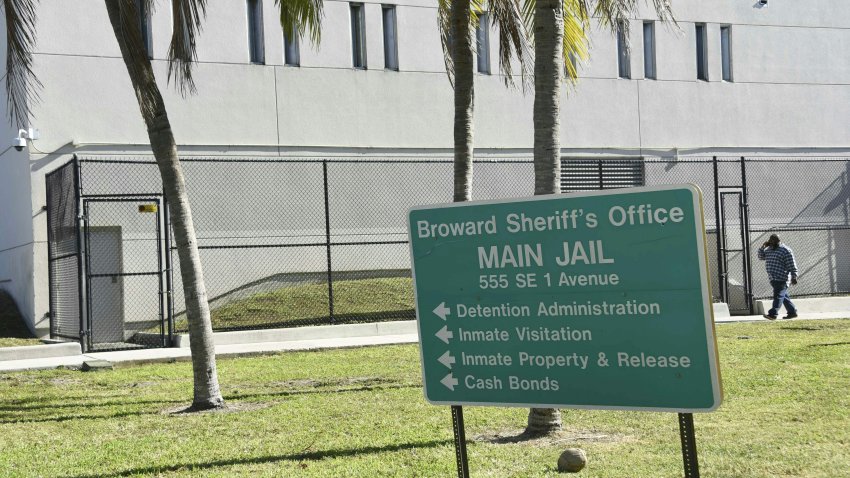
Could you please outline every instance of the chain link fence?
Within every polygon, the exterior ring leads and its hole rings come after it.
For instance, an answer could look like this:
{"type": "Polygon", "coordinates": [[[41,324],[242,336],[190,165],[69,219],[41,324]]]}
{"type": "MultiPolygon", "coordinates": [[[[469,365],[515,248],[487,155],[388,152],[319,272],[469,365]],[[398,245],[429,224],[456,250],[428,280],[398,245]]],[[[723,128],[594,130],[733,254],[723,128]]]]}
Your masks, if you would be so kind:
{"type": "MultiPolygon", "coordinates": [[[[445,203],[452,201],[452,161],[444,158],[387,159],[193,158],[182,159],[211,308],[213,328],[217,331],[410,319],[415,318],[406,229],[406,211],[414,205],[445,203]]],[[[89,349],[166,345],[171,334],[187,332],[181,276],[157,167],[150,157],[113,157],[82,157],[48,176],[52,330],[57,337],[78,338],[79,331],[62,335],[72,323],[88,334],[89,349]],[[85,214],[80,228],[69,206],[97,208],[97,214],[85,214]],[[90,329],[114,324],[107,340],[90,329]],[[99,250],[101,264],[91,265],[99,250]],[[68,245],[83,243],[82,252],[68,245]]],[[[768,297],[772,290],[754,253],[769,233],[777,233],[796,253],[802,274],[796,296],[841,294],[850,291],[850,258],[838,244],[850,238],[848,158],[767,158],[607,159],[563,158],[564,191],[678,183],[696,183],[703,192],[713,297],[738,312],[749,312],[753,298],[768,297]]],[[[474,164],[474,200],[531,196],[533,192],[533,166],[530,159],[477,160],[474,164]]]]}

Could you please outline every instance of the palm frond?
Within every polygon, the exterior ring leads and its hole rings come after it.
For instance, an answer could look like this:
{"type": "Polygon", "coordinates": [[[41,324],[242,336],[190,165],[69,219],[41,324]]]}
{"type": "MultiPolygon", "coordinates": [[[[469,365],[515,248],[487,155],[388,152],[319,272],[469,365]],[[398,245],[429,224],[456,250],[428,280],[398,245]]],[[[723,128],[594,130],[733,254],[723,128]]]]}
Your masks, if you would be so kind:
{"type": "Polygon", "coordinates": [[[39,91],[42,86],[34,73],[32,53],[35,43],[35,27],[36,23],[35,8],[36,0],[3,0],[2,5],[5,15],[7,35],[6,90],[10,119],[14,118],[20,128],[28,127],[31,111],[31,105],[39,101],[39,91]]]}
{"type": "Polygon", "coordinates": [[[321,22],[324,15],[323,8],[323,0],[275,0],[276,5],[280,7],[280,21],[284,35],[288,38],[305,37],[309,38],[314,45],[318,45],[321,40],[321,22]]]}
{"type": "MultiPolygon", "coordinates": [[[[127,50],[127,63],[128,73],[132,76],[142,77],[146,75],[152,75],[148,54],[143,40],[139,18],[140,13],[135,0],[108,0],[116,2],[118,9],[118,21],[120,30],[121,40],[127,50]]],[[[135,92],[142,115],[147,120],[155,115],[159,98],[157,91],[150,91],[136,88],[135,92]]]]}
{"type": "MultiPolygon", "coordinates": [[[[206,0],[172,0],[172,13],[173,31],[168,53],[168,79],[170,83],[173,79],[183,96],[196,93],[196,89],[193,79],[192,72],[193,66],[197,59],[197,38],[202,29],[202,25],[206,12],[206,0]]],[[[142,0],[149,3],[153,0],[142,0]]]]}
{"type": "Polygon", "coordinates": [[[512,63],[514,53],[519,63],[521,76],[524,91],[530,84],[533,73],[533,54],[529,41],[529,35],[523,12],[518,0],[490,0],[489,5],[494,22],[498,25],[499,37],[499,53],[500,69],[504,76],[506,86],[514,86],[512,63]]]}
{"type": "MultiPolygon", "coordinates": [[[[617,25],[624,21],[626,24],[630,16],[635,14],[638,10],[638,0],[594,0],[595,4],[593,10],[594,16],[598,17],[600,22],[604,27],[608,27],[611,31],[616,32],[617,25]]],[[[652,5],[660,21],[671,21],[675,23],[671,5],[669,0],[644,0],[646,4],[652,5]]],[[[591,10],[588,4],[589,0],[576,0],[582,3],[589,11],[591,10]]]]}
{"type": "Polygon", "coordinates": [[[576,66],[572,60],[574,58],[578,60],[587,60],[589,56],[588,47],[588,35],[590,16],[588,11],[582,0],[563,0],[564,10],[563,52],[566,68],[566,76],[568,80],[574,84],[578,78],[578,72],[576,66]]]}

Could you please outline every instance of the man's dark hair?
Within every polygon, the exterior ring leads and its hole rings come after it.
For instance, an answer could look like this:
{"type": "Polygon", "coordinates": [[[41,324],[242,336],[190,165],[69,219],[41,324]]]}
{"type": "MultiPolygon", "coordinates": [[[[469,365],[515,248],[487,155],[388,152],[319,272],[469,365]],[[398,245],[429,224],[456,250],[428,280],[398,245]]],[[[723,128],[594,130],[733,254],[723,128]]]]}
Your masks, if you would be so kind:
{"type": "Polygon", "coordinates": [[[776,234],[772,234],[769,238],[769,242],[771,242],[772,249],[777,249],[781,241],[780,240],[779,236],[776,234]]]}

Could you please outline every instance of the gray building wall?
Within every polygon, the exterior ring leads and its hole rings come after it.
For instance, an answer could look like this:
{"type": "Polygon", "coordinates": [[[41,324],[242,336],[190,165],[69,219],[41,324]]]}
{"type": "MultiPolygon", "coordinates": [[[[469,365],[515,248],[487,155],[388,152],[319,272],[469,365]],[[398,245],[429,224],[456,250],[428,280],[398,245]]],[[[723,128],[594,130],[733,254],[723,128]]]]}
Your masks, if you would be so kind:
{"type": "MultiPolygon", "coordinates": [[[[847,120],[850,113],[850,5],[844,2],[771,0],[767,8],[735,0],[673,1],[679,29],[657,25],[657,80],[642,79],[641,23],[654,17],[648,10],[632,21],[632,80],[617,79],[616,46],[613,36],[594,27],[590,60],[580,68],[581,83],[564,91],[561,139],[565,154],[583,155],[760,154],[830,155],[850,153],[847,120]],[[708,23],[709,81],[696,81],[694,22],[708,23]],[[734,82],[720,82],[720,25],[731,25],[734,82]]],[[[384,71],[381,35],[381,3],[366,3],[368,70],[352,70],[348,2],[327,1],[322,44],[315,48],[302,41],[300,67],[283,66],[282,37],[273,0],[264,0],[265,65],[249,65],[245,2],[212,2],[199,44],[196,78],[199,94],[185,99],[166,85],[166,56],[171,26],[171,9],[161,2],[153,16],[154,63],[180,148],[189,153],[256,155],[362,154],[372,156],[399,154],[432,156],[449,154],[452,143],[452,91],[446,78],[438,36],[435,1],[397,2],[399,71],[384,71]]],[[[77,152],[144,152],[147,136],[102,1],[82,0],[71,3],[52,0],[40,4],[35,69],[44,86],[31,125],[42,133],[28,155],[10,149],[0,154],[0,199],[4,205],[0,230],[0,287],[11,291],[34,328],[46,330],[47,288],[44,175],[77,152]]],[[[532,144],[532,95],[505,89],[500,75],[476,76],[475,146],[484,155],[528,155],[532,144]]],[[[4,124],[0,145],[9,145],[16,129],[4,124]]],[[[497,72],[496,42],[492,40],[491,64],[497,72]]]]}

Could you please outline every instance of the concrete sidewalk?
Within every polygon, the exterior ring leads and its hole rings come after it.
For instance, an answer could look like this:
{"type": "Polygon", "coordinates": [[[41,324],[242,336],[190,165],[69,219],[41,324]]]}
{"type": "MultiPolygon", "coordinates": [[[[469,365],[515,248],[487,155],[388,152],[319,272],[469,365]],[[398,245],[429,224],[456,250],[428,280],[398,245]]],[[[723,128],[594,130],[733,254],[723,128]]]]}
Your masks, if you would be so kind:
{"type": "MultiPolygon", "coordinates": [[[[215,335],[221,344],[215,348],[217,357],[261,355],[287,351],[308,350],[414,343],[418,342],[418,334],[415,320],[380,324],[357,324],[333,326],[323,326],[322,335],[328,335],[336,331],[336,336],[323,338],[303,338],[317,335],[317,328],[309,327],[294,329],[264,331],[272,341],[262,341],[263,337],[257,335],[259,331],[221,333],[215,335]],[[253,342],[239,343],[239,334],[249,334],[253,342]]],[[[88,361],[107,361],[117,366],[147,363],[185,361],[191,360],[189,347],[170,348],[147,349],[79,354],[66,356],[0,361],[0,372],[63,368],[78,368],[88,361]]],[[[837,319],[850,317],[850,311],[801,314],[797,320],[778,320],[774,323],[792,323],[801,320],[837,319]]],[[[759,315],[755,316],[715,316],[715,324],[762,321],[766,323],[772,323],[759,315]]]]}

